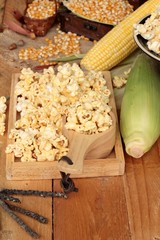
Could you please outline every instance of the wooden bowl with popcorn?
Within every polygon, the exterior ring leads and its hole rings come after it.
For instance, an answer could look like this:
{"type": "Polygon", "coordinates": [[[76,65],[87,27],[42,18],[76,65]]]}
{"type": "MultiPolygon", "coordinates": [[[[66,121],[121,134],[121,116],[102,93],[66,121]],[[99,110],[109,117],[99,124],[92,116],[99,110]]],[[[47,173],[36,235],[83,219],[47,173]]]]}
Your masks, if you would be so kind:
{"type": "MultiPolygon", "coordinates": [[[[59,161],[58,163],[58,167],[60,171],[67,172],[74,174],[80,174],[83,172],[84,160],[87,159],[102,159],[104,158],[110,154],[115,144],[116,134],[116,120],[115,116],[113,112],[110,112],[107,117],[110,123],[108,125],[104,131],[91,134],[89,134],[81,133],[71,130],[64,129],[63,133],[66,138],[67,136],[67,138],[69,142],[69,152],[67,153],[67,157],[72,161],[72,165],[68,164],[68,162],[64,161],[59,161]]],[[[94,121],[90,121],[90,125],[94,126],[94,121]]],[[[84,128],[85,130],[85,126],[84,124],[84,128]]],[[[87,126],[87,121],[86,124],[87,126]]]]}
{"type": "Polygon", "coordinates": [[[70,64],[66,63],[55,68],[50,67],[42,72],[35,72],[29,68],[23,68],[20,74],[14,74],[11,89],[8,131],[8,138],[6,151],[6,175],[8,180],[35,179],[53,179],[60,178],[60,170],[67,172],[72,173],[74,177],[84,177],[120,175],[124,174],[124,158],[120,135],[117,122],[115,101],[112,86],[111,77],[109,72],[83,71],[77,63],[70,64]],[[74,164],[66,166],[64,161],[58,161],[65,156],[69,157],[74,164]]]}
{"type": "MultiPolygon", "coordinates": [[[[69,74],[66,86],[66,90],[70,90],[70,94],[67,94],[67,98],[71,100],[66,112],[65,116],[63,120],[63,135],[68,139],[69,143],[69,150],[67,155],[72,161],[72,165],[67,164],[65,161],[59,161],[58,167],[60,171],[75,173],[79,174],[83,172],[84,159],[101,159],[107,157],[111,152],[115,144],[116,134],[116,119],[115,114],[113,110],[113,95],[110,84],[105,80],[109,77],[107,72],[98,72],[92,71],[88,72],[84,71],[77,66],[79,65],[72,65],[72,71],[70,71],[71,75],[69,74]],[[80,76],[77,78],[77,82],[75,82],[76,76],[80,76]],[[77,100],[74,102],[75,98],[77,100]],[[75,71],[75,74],[72,73],[75,71]]],[[[67,64],[61,67],[63,73],[64,70],[69,73],[69,66],[67,64]]],[[[61,82],[61,87],[63,84],[61,82]]]]}
{"type": "Polygon", "coordinates": [[[32,32],[37,36],[45,36],[46,34],[53,25],[55,21],[56,18],[57,6],[56,0],[42,0],[44,1],[38,0],[33,0],[27,7],[25,16],[24,17],[24,21],[27,29],[32,32]]]}

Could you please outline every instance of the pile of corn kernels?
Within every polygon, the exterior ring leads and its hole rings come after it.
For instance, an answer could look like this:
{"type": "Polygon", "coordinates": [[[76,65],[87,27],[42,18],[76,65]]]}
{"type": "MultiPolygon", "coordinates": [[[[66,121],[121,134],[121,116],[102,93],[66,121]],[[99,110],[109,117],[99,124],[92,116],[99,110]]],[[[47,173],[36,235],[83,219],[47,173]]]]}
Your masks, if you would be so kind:
{"type": "Polygon", "coordinates": [[[50,64],[49,59],[49,58],[57,56],[60,54],[67,55],[80,53],[80,49],[81,45],[80,44],[80,40],[84,40],[88,41],[88,39],[83,36],[78,36],[77,34],[73,33],[70,32],[66,33],[62,31],[57,28],[57,33],[53,38],[53,40],[45,37],[46,45],[39,47],[41,48],[29,47],[25,49],[21,49],[19,52],[19,59],[22,60],[27,60],[38,61],[40,65],[45,65],[50,64]]]}
{"type": "Polygon", "coordinates": [[[103,23],[116,25],[117,23],[121,21],[132,12],[133,12],[133,6],[129,4],[130,3],[126,0],[86,0],[88,1],[80,0],[62,0],[63,4],[74,13],[88,19],[93,21],[97,21],[103,23]]]}
{"type": "Polygon", "coordinates": [[[26,12],[26,16],[27,16],[34,19],[45,19],[49,17],[54,16],[56,12],[56,5],[55,1],[43,0],[34,0],[32,3],[28,4],[28,6],[26,12]]]}
{"type": "Polygon", "coordinates": [[[3,136],[5,131],[5,126],[6,114],[5,114],[7,107],[6,102],[6,98],[3,96],[1,96],[0,99],[0,135],[3,136]]]}
{"type": "Polygon", "coordinates": [[[8,145],[6,149],[6,153],[14,153],[15,157],[21,158],[21,161],[51,161],[58,160],[63,156],[67,154],[69,145],[66,137],[62,134],[63,124],[62,116],[66,116],[65,128],[86,134],[93,134],[102,132],[108,130],[112,124],[112,119],[110,115],[111,107],[109,104],[110,95],[111,93],[106,84],[106,81],[103,76],[102,72],[97,72],[93,71],[87,72],[82,71],[78,64],[74,63],[72,65],[68,63],[58,66],[57,72],[51,67],[43,70],[43,73],[34,72],[29,68],[22,69],[19,81],[16,86],[15,91],[17,98],[16,110],[20,113],[20,118],[15,123],[15,128],[11,130],[9,138],[13,140],[13,144],[8,145]]]}

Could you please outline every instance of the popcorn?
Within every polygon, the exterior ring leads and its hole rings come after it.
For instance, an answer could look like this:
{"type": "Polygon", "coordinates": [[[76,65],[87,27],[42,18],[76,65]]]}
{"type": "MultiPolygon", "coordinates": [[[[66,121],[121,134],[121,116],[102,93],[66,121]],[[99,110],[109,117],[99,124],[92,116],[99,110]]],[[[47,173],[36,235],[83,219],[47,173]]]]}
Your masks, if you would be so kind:
{"type": "Polygon", "coordinates": [[[44,161],[45,160],[50,161],[54,161],[58,152],[58,150],[57,149],[53,149],[49,151],[45,150],[42,151],[41,154],[37,155],[37,161],[44,161]]]}
{"type": "MultiPolygon", "coordinates": [[[[5,124],[2,120],[2,123],[0,119],[0,135],[3,136],[5,131],[5,124]]],[[[1,115],[0,117],[1,119],[1,115]]]]}
{"type": "Polygon", "coordinates": [[[50,151],[52,149],[52,145],[49,140],[41,139],[42,140],[38,139],[40,142],[38,143],[39,149],[42,153],[43,150],[48,151],[50,151]]]}
{"type": "Polygon", "coordinates": [[[113,76],[112,80],[113,84],[113,87],[117,88],[121,88],[126,84],[127,80],[128,77],[131,70],[131,68],[130,68],[126,71],[123,72],[121,76],[116,76],[118,75],[113,76]]]}
{"type": "Polygon", "coordinates": [[[0,111],[1,113],[5,113],[5,112],[7,108],[6,103],[6,99],[3,95],[1,98],[0,96],[0,111]]]}
{"type": "Polygon", "coordinates": [[[144,24],[135,24],[134,26],[136,35],[140,34],[143,38],[147,40],[147,43],[148,49],[154,52],[159,55],[160,53],[160,17],[160,5],[158,5],[156,10],[153,12],[151,14],[145,21],[144,24]]]}
{"type": "Polygon", "coordinates": [[[6,98],[3,96],[1,96],[0,99],[0,135],[3,136],[5,131],[5,127],[6,113],[5,114],[7,107],[6,102],[6,98]]]}
{"type": "Polygon", "coordinates": [[[102,72],[91,71],[86,73],[75,63],[71,64],[58,65],[57,72],[51,67],[44,69],[43,73],[34,73],[30,68],[22,69],[20,77],[15,89],[15,93],[17,97],[17,102],[16,109],[19,113],[20,117],[15,123],[15,129],[12,129],[10,133],[9,138],[13,139],[13,144],[8,145],[6,149],[6,153],[14,153],[15,157],[19,157],[23,162],[32,161],[52,161],[59,160],[63,155],[67,155],[69,148],[69,143],[67,138],[63,134],[63,127],[85,134],[93,134],[105,131],[112,125],[112,120],[110,115],[111,107],[109,104],[109,100],[111,93],[106,84],[106,81],[103,76],[102,72]]]}
{"type": "Polygon", "coordinates": [[[35,162],[36,160],[36,159],[32,157],[32,151],[26,150],[23,154],[22,158],[21,156],[21,161],[24,162],[35,162]]]}
{"type": "Polygon", "coordinates": [[[16,143],[8,145],[6,151],[6,153],[12,153],[13,152],[16,158],[17,156],[18,158],[23,156],[24,148],[24,147],[23,143],[22,143],[18,141],[16,143]]]}

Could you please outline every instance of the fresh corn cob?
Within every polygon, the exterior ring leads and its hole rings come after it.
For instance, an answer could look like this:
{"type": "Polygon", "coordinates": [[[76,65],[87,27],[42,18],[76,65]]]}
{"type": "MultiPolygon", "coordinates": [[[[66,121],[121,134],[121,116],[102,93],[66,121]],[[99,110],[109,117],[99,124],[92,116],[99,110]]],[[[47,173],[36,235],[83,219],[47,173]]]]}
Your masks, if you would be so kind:
{"type": "Polygon", "coordinates": [[[149,151],[160,135],[160,106],[159,102],[160,84],[160,74],[159,67],[158,63],[153,60],[145,54],[140,54],[137,58],[132,68],[127,81],[124,94],[122,101],[120,115],[120,129],[123,140],[125,145],[125,149],[128,154],[135,158],[139,158],[143,156],[147,151],[149,151]]]}
{"type": "Polygon", "coordinates": [[[133,25],[137,23],[142,17],[144,17],[152,12],[156,9],[158,4],[160,4],[160,0],[149,0],[146,2],[118,24],[109,32],[96,43],[96,45],[91,48],[81,61],[81,65],[85,67],[88,70],[109,70],[118,64],[133,52],[137,47],[137,46],[134,40],[133,33],[133,29],[134,29],[133,25]]]}

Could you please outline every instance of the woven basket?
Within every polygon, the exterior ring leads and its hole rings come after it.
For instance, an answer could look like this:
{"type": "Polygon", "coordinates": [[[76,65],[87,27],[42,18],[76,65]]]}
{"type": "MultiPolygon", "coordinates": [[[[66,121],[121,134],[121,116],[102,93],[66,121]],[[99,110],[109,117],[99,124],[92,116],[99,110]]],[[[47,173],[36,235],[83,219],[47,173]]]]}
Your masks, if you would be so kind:
{"type": "MultiPolygon", "coordinates": [[[[27,29],[31,32],[32,32],[37,36],[45,36],[46,34],[53,25],[55,21],[57,13],[57,9],[54,10],[56,10],[54,15],[45,19],[37,19],[31,18],[25,15],[24,17],[24,21],[27,29]]],[[[49,1],[54,1],[55,3],[55,7],[56,5],[56,0],[51,0],[49,1]]]]}

